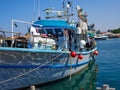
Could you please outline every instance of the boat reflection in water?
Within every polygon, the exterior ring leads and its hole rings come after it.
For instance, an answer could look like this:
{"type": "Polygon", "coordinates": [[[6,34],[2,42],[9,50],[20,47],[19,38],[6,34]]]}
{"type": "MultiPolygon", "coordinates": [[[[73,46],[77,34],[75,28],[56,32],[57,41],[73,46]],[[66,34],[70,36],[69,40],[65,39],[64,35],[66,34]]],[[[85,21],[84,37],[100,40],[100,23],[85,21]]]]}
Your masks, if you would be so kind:
{"type": "Polygon", "coordinates": [[[41,89],[39,90],[96,90],[96,86],[95,84],[96,80],[96,76],[98,69],[97,64],[93,61],[88,65],[90,66],[88,66],[83,70],[71,76],[71,80],[70,81],[70,77],[65,78],[61,80],[49,83],[43,85],[39,85],[35,86],[37,89],[37,90],[41,89]]]}

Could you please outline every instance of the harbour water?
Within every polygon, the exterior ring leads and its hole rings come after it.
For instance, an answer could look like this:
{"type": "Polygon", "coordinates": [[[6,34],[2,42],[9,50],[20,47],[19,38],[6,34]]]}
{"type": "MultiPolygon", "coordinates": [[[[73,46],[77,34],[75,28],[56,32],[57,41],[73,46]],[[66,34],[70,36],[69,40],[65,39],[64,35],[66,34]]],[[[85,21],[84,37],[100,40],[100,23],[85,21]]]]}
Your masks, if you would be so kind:
{"type": "Polygon", "coordinates": [[[97,78],[96,86],[97,84],[97,86],[101,86],[101,85],[106,83],[110,85],[110,87],[116,88],[116,90],[120,90],[120,39],[118,38],[116,39],[112,39],[97,41],[98,51],[99,49],[99,54],[96,58],[96,63],[98,64],[99,70],[96,78],[97,78]]]}

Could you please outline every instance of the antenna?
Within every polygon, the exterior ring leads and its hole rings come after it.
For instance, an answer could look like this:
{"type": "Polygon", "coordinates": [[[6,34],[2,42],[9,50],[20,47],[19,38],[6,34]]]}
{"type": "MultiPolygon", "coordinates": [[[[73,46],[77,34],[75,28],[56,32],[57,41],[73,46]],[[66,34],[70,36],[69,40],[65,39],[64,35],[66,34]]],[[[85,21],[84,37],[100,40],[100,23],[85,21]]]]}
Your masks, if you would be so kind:
{"type": "Polygon", "coordinates": [[[38,0],[38,20],[42,19],[40,17],[40,0],[38,0]]]}
{"type": "Polygon", "coordinates": [[[49,17],[49,15],[52,10],[52,8],[48,8],[42,11],[45,11],[47,15],[46,18],[47,20],[49,17]]]}
{"type": "Polygon", "coordinates": [[[64,17],[66,15],[65,4],[65,0],[63,0],[63,5],[64,17]]]}
{"type": "Polygon", "coordinates": [[[33,8],[33,21],[35,21],[35,0],[34,1],[33,5],[34,3],[33,8]]]}
{"type": "Polygon", "coordinates": [[[63,0],[62,6],[63,10],[62,11],[58,10],[60,11],[56,10],[53,10],[53,8],[48,8],[42,11],[45,11],[47,16],[46,15],[46,19],[54,18],[61,19],[65,19],[69,22],[70,21],[70,17],[73,16],[73,13],[71,8],[74,8],[72,6],[72,2],[68,0],[66,5],[65,1],[67,0],[63,0]],[[52,16],[50,16],[51,14],[52,16]],[[54,15],[55,16],[53,16],[53,15],[54,15]]]}

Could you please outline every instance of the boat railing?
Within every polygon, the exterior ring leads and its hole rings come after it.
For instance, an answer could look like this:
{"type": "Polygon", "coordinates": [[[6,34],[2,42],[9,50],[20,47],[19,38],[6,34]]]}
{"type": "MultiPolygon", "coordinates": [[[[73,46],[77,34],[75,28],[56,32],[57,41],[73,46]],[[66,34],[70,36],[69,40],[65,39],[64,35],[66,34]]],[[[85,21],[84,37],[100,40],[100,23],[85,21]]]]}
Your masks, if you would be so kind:
{"type": "MultiPolygon", "coordinates": [[[[24,48],[31,49],[31,48],[35,49],[50,50],[71,50],[69,51],[73,50],[72,48],[76,47],[71,44],[73,43],[74,45],[74,40],[70,41],[69,40],[67,41],[63,40],[62,43],[60,43],[58,44],[56,39],[50,36],[51,37],[47,36],[43,36],[45,37],[39,35],[35,36],[35,34],[33,37],[33,35],[29,37],[28,38],[29,33],[25,34],[24,34],[17,32],[12,32],[0,30],[0,47],[4,47],[19,48],[24,48]],[[7,36],[7,34],[12,34],[10,33],[14,33],[14,36],[7,36]],[[38,41],[34,41],[35,38],[40,39],[38,38],[42,39],[38,41]],[[50,43],[52,42],[48,40],[51,40],[55,43],[50,43]],[[42,40],[44,41],[41,41],[42,40]]],[[[89,42],[85,44],[87,45],[84,46],[84,50],[90,50],[96,47],[96,42],[95,44],[94,40],[92,40],[92,44],[89,44],[89,42]]],[[[83,50],[80,50],[79,48],[78,52],[79,50],[81,51],[83,50]]],[[[80,49],[80,46],[79,47],[80,49]]]]}
{"type": "Polygon", "coordinates": [[[19,33],[15,32],[12,32],[1,30],[0,31],[0,47],[5,47],[20,48],[29,48],[42,49],[46,49],[44,50],[48,49],[57,50],[58,45],[54,42],[53,44],[50,40],[49,42],[49,39],[53,41],[57,41],[51,37],[47,37],[43,36],[45,37],[38,35],[40,36],[36,35],[38,36],[34,35],[28,36],[30,34],[26,33],[28,34],[24,34],[17,32],[19,33]],[[38,40],[40,41],[34,41],[35,38],[40,38],[44,41],[38,40]],[[6,35],[12,34],[13,33],[13,36],[8,36],[6,35]]]}

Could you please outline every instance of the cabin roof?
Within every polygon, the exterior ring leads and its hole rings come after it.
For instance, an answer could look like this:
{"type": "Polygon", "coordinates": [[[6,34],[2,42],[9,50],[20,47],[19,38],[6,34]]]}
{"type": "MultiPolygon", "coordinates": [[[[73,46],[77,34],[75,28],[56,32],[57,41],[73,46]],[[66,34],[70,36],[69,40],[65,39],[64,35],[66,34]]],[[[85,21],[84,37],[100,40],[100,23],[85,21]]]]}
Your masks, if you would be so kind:
{"type": "Polygon", "coordinates": [[[75,30],[75,27],[70,25],[70,24],[63,20],[37,20],[39,21],[35,21],[33,25],[34,26],[48,27],[58,27],[67,28],[75,30]]]}

